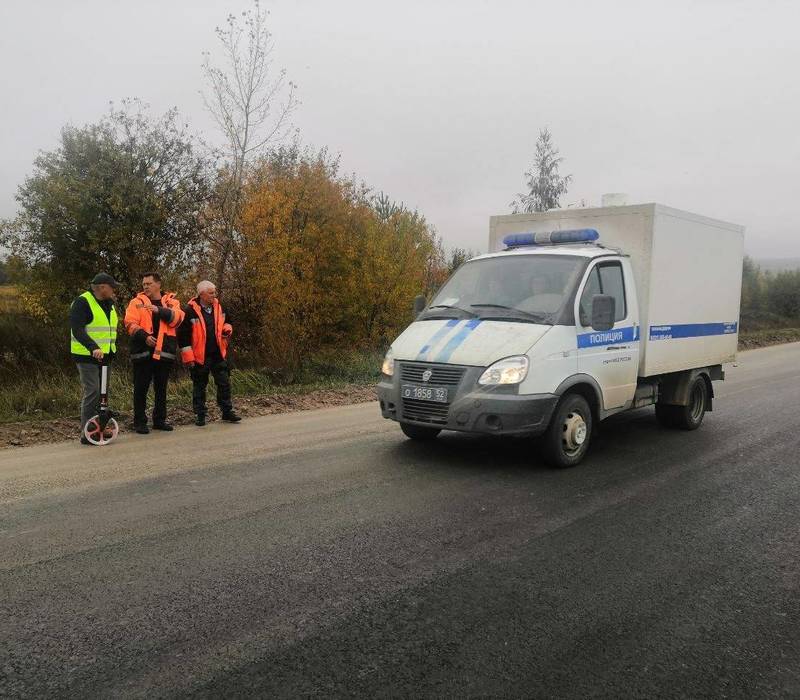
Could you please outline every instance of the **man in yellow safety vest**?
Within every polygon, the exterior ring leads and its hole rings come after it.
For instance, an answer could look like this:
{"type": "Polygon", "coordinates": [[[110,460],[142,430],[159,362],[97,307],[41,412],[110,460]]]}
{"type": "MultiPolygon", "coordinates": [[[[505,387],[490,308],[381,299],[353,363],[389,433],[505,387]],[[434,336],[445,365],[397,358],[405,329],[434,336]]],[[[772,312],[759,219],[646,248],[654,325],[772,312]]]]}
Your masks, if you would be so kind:
{"type": "Polygon", "coordinates": [[[109,364],[116,351],[116,343],[118,316],[114,305],[118,284],[110,274],[99,273],[91,281],[90,290],[83,293],[74,300],[70,309],[71,342],[70,347],[72,358],[77,364],[83,391],[81,407],[81,444],[91,444],[83,434],[83,429],[89,419],[99,412],[100,388],[100,373],[98,368],[102,363],[109,364]]]}

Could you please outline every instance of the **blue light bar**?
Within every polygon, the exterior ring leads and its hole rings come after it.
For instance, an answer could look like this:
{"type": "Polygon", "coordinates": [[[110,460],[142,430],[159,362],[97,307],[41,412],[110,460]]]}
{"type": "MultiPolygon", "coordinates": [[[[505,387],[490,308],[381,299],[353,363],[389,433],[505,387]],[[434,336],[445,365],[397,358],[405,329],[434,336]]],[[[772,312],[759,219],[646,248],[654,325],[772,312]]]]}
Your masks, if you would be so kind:
{"type": "Polygon", "coordinates": [[[599,234],[597,230],[588,228],[587,229],[565,230],[547,232],[525,233],[512,234],[504,237],[503,242],[507,248],[536,245],[554,245],[566,243],[579,243],[595,241],[599,239],[599,234]]]}

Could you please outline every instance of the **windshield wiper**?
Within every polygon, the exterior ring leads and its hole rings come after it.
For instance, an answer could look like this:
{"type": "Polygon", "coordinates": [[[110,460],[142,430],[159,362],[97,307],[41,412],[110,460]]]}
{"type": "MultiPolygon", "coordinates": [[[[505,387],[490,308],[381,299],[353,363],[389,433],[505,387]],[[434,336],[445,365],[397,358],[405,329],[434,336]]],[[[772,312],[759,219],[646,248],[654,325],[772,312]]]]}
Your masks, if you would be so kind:
{"type": "Polygon", "coordinates": [[[469,304],[472,307],[494,308],[512,311],[523,315],[529,318],[542,321],[549,323],[548,318],[548,314],[535,314],[513,307],[496,304],[481,303],[479,304],[469,304]]]}
{"type": "Polygon", "coordinates": [[[453,309],[469,315],[476,318],[477,314],[471,311],[462,308],[457,306],[451,305],[440,304],[428,307],[429,311],[431,309],[440,308],[453,309]]]}

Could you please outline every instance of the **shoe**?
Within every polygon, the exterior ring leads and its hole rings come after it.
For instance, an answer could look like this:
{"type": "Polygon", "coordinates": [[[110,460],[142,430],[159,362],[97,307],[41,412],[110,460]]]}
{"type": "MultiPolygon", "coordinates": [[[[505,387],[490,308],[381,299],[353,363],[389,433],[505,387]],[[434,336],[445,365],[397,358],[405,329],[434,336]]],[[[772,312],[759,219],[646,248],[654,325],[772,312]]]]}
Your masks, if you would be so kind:
{"type": "Polygon", "coordinates": [[[230,411],[222,414],[222,420],[228,422],[235,423],[241,421],[241,417],[234,412],[230,411]]]}
{"type": "Polygon", "coordinates": [[[135,432],[139,434],[149,434],[150,430],[147,425],[135,425],[134,428],[135,432]]]}
{"type": "Polygon", "coordinates": [[[168,431],[173,431],[173,426],[168,423],[165,422],[161,423],[153,423],[153,430],[168,431]]]}
{"type": "Polygon", "coordinates": [[[84,436],[86,435],[82,435],[80,438],[80,443],[83,445],[93,445],[95,444],[91,442],[84,436]]]}
{"type": "Polygon", "coordinates": [[[195,425],[201,427],[206,425],[206,420],[205,415],[197,415],[195,419],[195,425]]]}

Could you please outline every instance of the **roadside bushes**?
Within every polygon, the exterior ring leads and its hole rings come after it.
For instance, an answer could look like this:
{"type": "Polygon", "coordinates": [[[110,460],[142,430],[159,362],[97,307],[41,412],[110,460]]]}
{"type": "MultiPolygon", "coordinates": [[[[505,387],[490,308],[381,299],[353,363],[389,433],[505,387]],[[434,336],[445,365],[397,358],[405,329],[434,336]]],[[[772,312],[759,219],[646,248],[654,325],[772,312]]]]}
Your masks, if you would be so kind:
{"type": "Polygon", "coordinates": [[[745,257],[743,269],[741,308],[741,330],[745,332],[781,328],[800,327],[800,270],[792,270],[773,273],[762,271],[751,258],[745,257]]]}

